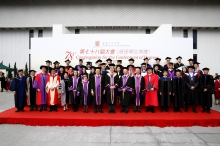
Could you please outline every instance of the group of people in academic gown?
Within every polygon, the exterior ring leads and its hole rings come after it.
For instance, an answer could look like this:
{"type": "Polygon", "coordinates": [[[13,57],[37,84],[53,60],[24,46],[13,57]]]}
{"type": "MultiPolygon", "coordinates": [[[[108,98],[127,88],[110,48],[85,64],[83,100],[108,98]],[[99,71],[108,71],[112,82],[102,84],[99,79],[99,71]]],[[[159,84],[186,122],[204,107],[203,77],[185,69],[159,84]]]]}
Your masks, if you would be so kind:
{"type": "Polygon", "coordinates": [[[210,113],[210,107],[212,107],[212,94],[217,90],[214,86],[214,78],[209,74],[209,68],[203,68],[203,72],[199,68],[199,63],[189,59],[189,66],[186,68],[181,62],[182,56],[176,57],[177,63],[170,62],[171,58],[169,57],[165,58],[167,62],[164,66],[160,65],[160,58],[156,58],[156,64],[152,66],[148,63],[149,59],[146,57],[140,67],[134,67],[134,59],[129,59],[129,64],[126,68],[121,65],[122,61],[118,61],[117,65],[113,64],[111,58],[107,59],[107,65],[100,60],[96,61],[98,67],[93,67],[91,62],[87,62],[87,67],[83,65],[83,60],[79,59],[79,64],[74,67],[70,66],[70,60],[65,60],[66,66],[60,66],[58,61],[54,62],[55,69],[49,66],[53,63],[49,60],[47,60],[45,65],[40,65],[41,72],[35,76],[36,71],[30,69],[30,76],[27,78],[23,76],[23,70],[18,70],[18,75],[11,84],[15,97],[15,105],[17,108],[16,112],[23,111],[25,104],[29,105],[31,111],[40,109],[40,111],[47,110],[47,106],[49,106],[51,111],[57,111],[57,106],[59,103],[59,97],[64,111],[68,110],[68,104],[72,105],[73,112],[78,112],[78,105],[80,104],[84,107],[83,112],[88,113],[88,107],[93,104],[94,113],[98,112],[103,113],[103,103],[106,102],[108,106],[108,113],[115,113],[116,104],[118,101],[121,105],[121,112],[128,113],[132,103],[134,107],[133,112],[141,112],[140,108],[141,104],[144,104],[146,108],[146,112],[155,112],[154,106],[160,106],[160,112],[164,111],[169,112],[170,105],[173,101],[175,112],[181,112],[185,101],[185,112],[188,112],[190,105],[192,108],[193,112],[197,113],[196,106],[198,103],[202,105],[202,112],[210,113]],[[89,67],[90,73],[85,72],[89,67]]]}

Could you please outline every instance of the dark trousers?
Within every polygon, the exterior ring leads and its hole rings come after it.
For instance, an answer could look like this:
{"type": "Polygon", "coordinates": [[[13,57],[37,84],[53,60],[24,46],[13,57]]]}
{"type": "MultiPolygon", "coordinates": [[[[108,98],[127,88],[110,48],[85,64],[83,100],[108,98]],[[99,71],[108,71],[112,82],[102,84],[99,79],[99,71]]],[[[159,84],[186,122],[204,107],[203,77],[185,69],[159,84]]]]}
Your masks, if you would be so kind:
{"type": "Polygon", "coordinates": [[[78,111],[78,104],[72,104],[72,110],[74,111],[78,111]]]}
{"type": "Polygon", "coordinates": [[[128,111],[129,110],[129,106],[125,105],[122,105],[122,110],[124,111],[128,111]]]}
{"type": "Polygon", "coordinates": [[[38,106],[36,105],[30,105],[30,110],[35,110],[33,109],[37,110],[38,108],[38,106]]]}
{"type": "Polygon", "coordinates": [[[112,111],[110,112],[115,111],[115,105],[113,103],[112,105],[108,105],[109,111],[112,111]]]}
{"type": "MultiPolygon", "coordinates": [[[[98,105],[94,105],[94,110],[97,110],[98,105]]],[[[99,110],[102,110],[102,105],[99,105],[99,110]]]]}
{"type": "Polygon", "coordinates": [[[43,104],[41,105],[40,106],[41,111],[43,109],[47,109],[47,105],[46,104],[43,104]]]}

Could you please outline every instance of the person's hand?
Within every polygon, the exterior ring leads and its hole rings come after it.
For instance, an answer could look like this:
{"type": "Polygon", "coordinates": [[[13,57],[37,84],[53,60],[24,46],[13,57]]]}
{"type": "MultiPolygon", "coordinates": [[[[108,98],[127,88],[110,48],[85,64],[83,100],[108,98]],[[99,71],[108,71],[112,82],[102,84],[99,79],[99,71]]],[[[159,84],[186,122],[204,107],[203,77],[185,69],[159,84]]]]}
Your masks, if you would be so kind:
{"type": "Polygon", "coordinates": [[[16,95],[16,91],[14,91],[14,95],[16,95]]]}
{"type": "Polygon", "coordinates": [[[191,90],[194,90],[194,86],[191,86],[191,90]]]}
{"type": "Polygon", "coordinates": [[[94,92],[93,91],[91,92],[92,96],[94,96],[94,92]]]}
{"type": "Polygon", "coordinates": [[[204,92],[207,92],[207,89],[204,89],[204,92]]]}
{"type": "Polygon", "coordinates": [[[160,95],[162,95],[162,92],[160,92],[160,95]]]}
{"type": "Polygon", "coordinates": [[[171,95],[171,92],[169,92],[169,95],[171,95]]]}
{"type": "Polygon", "coordinates": [[[112,86],[111,85],[110,89],[114,89],[116,87],[112,86]]]}
{"type": "Polygon", "coordinates": [[[154,88],[149,89],[152,91],[154,91],[154,88]]]}
{"type": "Polygon", "coordinates": [[[173,93],[173,96],[175,96],[175,93],[173,93]]]}
{"type": "Polygon", "coordinates": [[[127,89],[122,89],[123,92],[127,91],[125,90],[127,89]]]}
{"type": "Polygon", "coordinates": [[[103,92],[103,95],[105,95],[105,89],[103,92]]]}
{"type": "Polygon", "coordinates": [[[220,88],[217,89],[220,90],[220,88]]]}
{"type": "Polygon", "coordinates": [[[38,92],[40,92],[40,89],[37,89],[38,92]]]}
{"type": "Polygon", "coordinates": [[[73,90],[73,92],[77,92],[77,90],[73,90]]]}

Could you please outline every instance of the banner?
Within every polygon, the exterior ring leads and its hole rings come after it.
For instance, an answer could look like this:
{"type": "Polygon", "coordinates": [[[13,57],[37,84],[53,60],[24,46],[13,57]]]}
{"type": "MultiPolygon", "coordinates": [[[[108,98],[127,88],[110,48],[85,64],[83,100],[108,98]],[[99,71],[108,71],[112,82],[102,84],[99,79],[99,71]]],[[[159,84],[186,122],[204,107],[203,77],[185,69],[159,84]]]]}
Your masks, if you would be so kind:
{"type": "Polygon", "coordinates": [[[156,37],[151,35],[141,34],[125,34],[121,35],[115,34],[114,35],[104,34],[97,35],[91,34],[75,34],[64,37],[38,38],[31,38],[31,63],[32,69],[39,70],[39,65],[44,65],[46,60],[50,60],[53,62],[57,60],[62,64],[60,65],[65,65],[65,60],[67,59],[71,60],[71,65],[74,66],[78,64],[78,59],[84,59],[84,65],[86,61],[91,61],[95,67],[95,61],[99,59],[104,60],[104,63],[107,58],[111,58],[115,64],[117,60],[122,60],[123,65],[128,65],[128,59],[132,58],[135,60],[134,64],[138,66],[142,63],[144,58],[147,57],[150,59],[149,64],[154,64],[155,63],[154,59],[158,57],[162,59],[161,64],[165,63],[165,57],[170,57],[173,59],[171,61],[175,63],[177,56],[183,56],[183,63],[188,64],[188,59],[193,57],[193,43],[192,38],[176,38],[156,37]]]}

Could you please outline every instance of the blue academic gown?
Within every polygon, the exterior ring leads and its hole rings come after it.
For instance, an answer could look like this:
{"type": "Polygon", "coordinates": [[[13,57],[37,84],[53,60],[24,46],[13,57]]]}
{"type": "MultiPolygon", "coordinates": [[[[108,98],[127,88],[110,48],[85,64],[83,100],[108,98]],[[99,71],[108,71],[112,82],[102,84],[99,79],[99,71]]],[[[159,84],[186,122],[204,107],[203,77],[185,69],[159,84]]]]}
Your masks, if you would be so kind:
{"type": "Polygon", "coordinates": [[[14,88],[16,92],[16,95],[14,96],[15,102],[15,107],[18,109],[23,109],[24,107],[25,105],[26,107],[26,78],[25,76],[19,77],[21,76],[17,76],[16,79],[15,84],[15,88],[14,88]]]}

